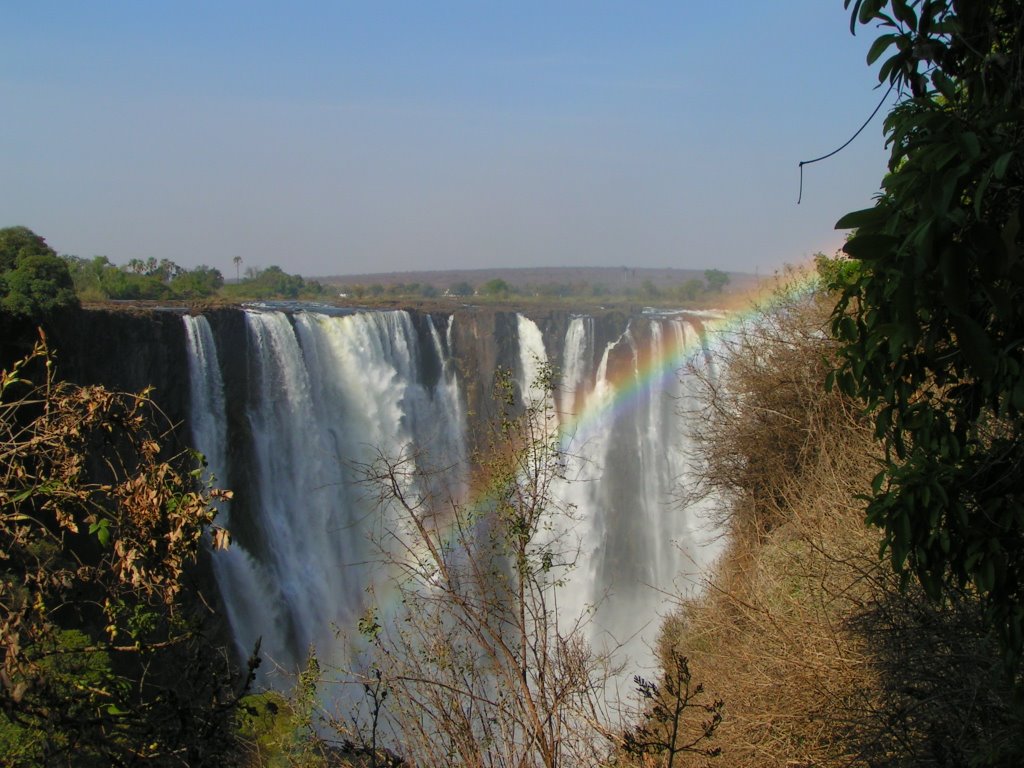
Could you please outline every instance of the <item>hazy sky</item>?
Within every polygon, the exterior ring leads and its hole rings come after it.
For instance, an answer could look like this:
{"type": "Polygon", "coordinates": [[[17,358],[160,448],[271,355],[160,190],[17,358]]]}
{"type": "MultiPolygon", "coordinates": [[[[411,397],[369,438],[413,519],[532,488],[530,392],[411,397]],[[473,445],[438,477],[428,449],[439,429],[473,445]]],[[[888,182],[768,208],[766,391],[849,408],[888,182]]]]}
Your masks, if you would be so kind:
{"type": "Polygon", "coordinates": [[[234,254],[253,266],[278,266],[308,276],[375,271],[546,265],[643,266],[768,271],[842,242],[832,226],[842,213],[870,205],[886,164],[879,117],[845,153],[805,169],[804,202],[797,207],[798,161],[827,153],[852,135],[882,97],[864,60],[871,31],[851,37],[842,0],[605,2],[233,2],[169,0],[64,2],[0,0],[0,226],[25,224],[63,253],[107,256],[117,263],[153,256],[191,266],[206,263],[232,275],[234,254]]]}

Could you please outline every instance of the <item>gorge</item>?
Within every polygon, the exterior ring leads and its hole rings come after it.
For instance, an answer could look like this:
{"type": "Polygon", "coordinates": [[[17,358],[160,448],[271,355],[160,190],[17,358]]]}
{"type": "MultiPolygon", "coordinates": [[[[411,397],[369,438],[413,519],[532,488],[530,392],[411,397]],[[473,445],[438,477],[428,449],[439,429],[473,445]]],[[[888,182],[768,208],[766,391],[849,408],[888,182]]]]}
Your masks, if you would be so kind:
{"type": "Polygon", "coordinates": [[[237,651],[243,659],[261,637],[265,684],[288,686],[288,676],[275,681],[275,670],[296,671],[313,645],[327,667],[345,668],[344,636],[351,635],[366,608],[367,587],[381,579],[371,537],[377,511],[359,472],[378,455],[414,456],[420,469],[433,471],[455,494],[470,495],[472,462],[496,416],[494,377],[498,369],[511,371],[520,400],[547,396],[530,388],[535,374],[548,363],[556,370],[552,400],[565,477],[553,491],[572,510],[571,534],[579,547],[579,560],[562,590],[558,609],[571,615],[597,609],[588,629],[590,641],[624,647],[633,670],[648,666],[664,595],[690,589],[717,551],[717,538],[703,508],[682,505],[678,497],[694,458],[688,432],[700,384],[682,369],[688,361],[713,378],[706,319],[694,313],[574,315],[560,310],[534,314],[460,307],[453,312],[355,311],[323,306],[263,306],[212,309],[196,315],[170,310],[142,312],[84,311],[81,319],[58,330],[56,340],[65,376],[131,389],[155,385],[157,399],[172,419],[187,425],[191,444],[204,453],[218,485],[235,492],[218,521],[232,531],[233,547],[211,560],[237,651]]]}

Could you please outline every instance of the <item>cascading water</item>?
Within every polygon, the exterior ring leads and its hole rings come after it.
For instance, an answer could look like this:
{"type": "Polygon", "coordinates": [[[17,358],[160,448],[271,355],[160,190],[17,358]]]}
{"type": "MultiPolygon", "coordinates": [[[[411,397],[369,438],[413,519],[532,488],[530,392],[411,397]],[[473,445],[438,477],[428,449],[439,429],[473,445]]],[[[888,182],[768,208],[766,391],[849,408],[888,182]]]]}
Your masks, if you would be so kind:
{"type": "MultiPolygon", "coordinates": [[[[453,316],[442,331],[426,316],[426,332],[420,335],[406,312],[366,312],[337,316],[301,311],[291,314],[250,308],[245,314],[247,354],[246,392],[224,392],[214,336],[204,317],[185,317],[189,343],[193,438],[222,486],[247,477],[245,493],[223,512],[235,543],[230,551],[213,555],[214,567],[240,653],[247,654],[260,636],[264,655],[289,670],[300,666],[312,643],[322,660],[344,668],[346,661],[335,636],[338,630],[351,634],[365,607],[365,591],[375,577],[367,531],[375,510],[359,482],[358,468],[379,455],[428,457],[434,467],[464,467],[467,455],[465,385],[459,382],[453,357],[453,316]],[[234,472],[239,461],[251,463],[246,472],[234,472]]],[[[575,317],[568,324],[555,396],[544,401],[557,420],[544,425],[566,451],[565,478],[554,490],[571,511],[564,529],[578,548],[577,566],[559,596],[558,613],[573,617],[595,607],[590,639],[601,644],[610,636],[640,665],[648,661],[664,590],[675,591],[680,571],[700,572],[714,553],[696,510],[679,508],[672,499],[687,468],[686,403],[695,396],[695,385],[677,375],[686,353],[696,347],[697,331],[686,319],[639,318],[600,351],[592,317],[575,317]]],[[[523,315],[517,316],[517,383],[527,402],[549,397],[531,386],[549,358],[538,326],[523,315]]]]}
{"type": "Polygon", "coordinates": [[[606,345],[596,369],[591,372],[593,355],[592,323],[577,317],[570,324],[565,342],[560,391],[561,446],[567,457],[566,481],[557,491],[572,508],[579,550],[576,569],[568,580],[560,602],[572,616],[592,609],[593,621],[588,625],[591,643],[619,649],[635,665],[642,667],[651,662],[659,609],[665,596],[691,587],[715,555],[715,540],[700,508],[682,506],[675,501],[693,460],[687,441],[689,414],[693,414],[698,383],[680,374],[687,359],[700,350],[697,332],[678,318],[649,319],[642,335],[628,328],[617,341],[606,345]],[[678,580],[689,574],[690,585],[678,580]]]}
{"type": "MultiPolygon", "coordinates": [[[[204,453],[209,473],[219,487],[230,488],[232,484],[227,474],[227,431],[224,386],[214,338],[206,317],[185,315],[184,319],[188,348],[191,413],[190,423],[193,445],[204,453]]],[[[214,573],[222,594],[231,598],[224,603],[228,621],[232,629],[238,652],[244,656],[253,651],[252,646],[245,647],[247,640],[239,630],[247,616],[255,615],[263,600],[259,577],[250,567],[248,556],[236,546],[219,552],[213,558],[214,573]]],[[[218,524],[230,530],[232,526],[230,515],[230,502],[220,502],[218,512],[218,524]]]]}
{"type": "Polygon", "coordinates": [[[544,345],[542,333],[534,321],[521,314],[517,314],[517,329],[519,353],[517,382],[524,404],[535,405],[547,397],[546,383],[543,379],[543,372],[548,363],[548,357],[544,345]]]}
{"type": "MultiPolygon", "coordinates": [[[[342,666],[347,661],[334,633],[355,627],[365,603],[365,589],[372,579],[374,551],[367,540],[367,517],[374,509],[360,482],[359,466],[371,463],[377,455],[408,456],[418,450],[440,466],[456,464],[465,454],[464,424],[454,376],[443,372],[431,389],[423,379],[418,338],[410,317],[406,312],[362,313],[338,317],[321,314],[247,310],[245,315],[250,359],[250,391],[245,408],[246,424],[227,439],[249,441],[253,467],[248,474],[253,483],[244,517],[232,508],[226,522],[235,543],[229,553],[214,553],[214,567],[240,652],[248,654],[259,637],[265,657],[289,671],[301,664],[312,644],[325,664],[342,666]]],[[[200,397],[193,400],[192,428],[197,447],[210,455],[214,441],[204,426],[222,418],[209,419],[208,413],[224,404],[200,397]]],[[[214,354],[197,355],[193,347],[193,382],[213,377],[214,354]]],[[[200,318],[186,318],[189,329],[204,325],[200,318]]],[[[441,352],[439,336],[433,328],[438,344],[429,354],[441,352]]]]}

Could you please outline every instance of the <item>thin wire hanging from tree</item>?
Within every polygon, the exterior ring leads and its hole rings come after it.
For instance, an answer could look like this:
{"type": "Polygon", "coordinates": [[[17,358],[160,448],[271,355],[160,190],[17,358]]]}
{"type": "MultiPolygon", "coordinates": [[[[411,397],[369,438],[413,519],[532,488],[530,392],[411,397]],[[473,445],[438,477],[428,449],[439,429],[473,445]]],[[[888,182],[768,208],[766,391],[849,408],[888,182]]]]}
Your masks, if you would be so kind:
{"type": "Polygon", "coordinates": [[[800,176],[799,191],[797,204],[799,205],[802,200],[803,176],[803,169],[805,165],[812,164],[831,157],[838,153],[850,145],[875,117],[883,105],[894,88],[895,82],[889,83],[891,84],[876,107],[868,118],[846,142],[836,149],[824,155],[811,160],[799,161],[800,176]]]}

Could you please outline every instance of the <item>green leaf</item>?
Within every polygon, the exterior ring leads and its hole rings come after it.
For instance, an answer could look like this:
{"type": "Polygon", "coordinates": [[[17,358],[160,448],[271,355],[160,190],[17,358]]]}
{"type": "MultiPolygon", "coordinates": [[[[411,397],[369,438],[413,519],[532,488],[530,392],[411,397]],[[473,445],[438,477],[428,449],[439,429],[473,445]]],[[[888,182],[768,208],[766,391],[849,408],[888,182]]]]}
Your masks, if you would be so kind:
{"type": "Polygon", "coordinates": [[[876,39],[868,51],[866,59],[868,65],[872,65],[895,41],[900,35],[893,33],[880,36],[876,39]]]}
{"type": "Polygon", "coordinates": [[[904,23],[911,29],[916,29],[918,22],[917,15],[911,6],[904,0],[892,0],[892,6],[893,14],[897,20],[904,23]]]}
{"type": "Polygon", "coordinates": [[[966,158],[972,160],[977,159],[981,153],[981,146],[977,134],[973,132],[968,131],[957,134],[957,139],[966,158]]]}
{"type": "Polygon", "coordinates": [[[982,563],[980,568],[975,573],[975,582],[979,591],[984,594],[990,592],[995,584],[995,567],[991,558],[986,558],[982,563]]]}
{"type": "Polygon", "coordinates": [[[956,87],[953,81],[940,70],[936,69],[932,74],[932,83],[943,97],[949,101],[954,101],[956,94],[956,87]]]}
{"type": "MultiPolygon", "coordinates": [[[[850,18],[850,30],[851,34],[855,34],[857,21],[859,17],[859,13],[864,0],[855,0],[853,9],[850,18]]],[[[851,0],[844,0],[844,8],[849,8],[851,0]]]]}
{"type": "Polygon", "coordinates": [[[848,213],[838,220],[833,228],[837,229],[857,229],[870,226],[876,226],[884,222],[888,213],[884,208],[876,206],[869,208],[848,213]]]}
{"type": "Polygon", "coordinates": [[[961,149],[955,144],[950,142],[935,145],[925,150],[920,153],[921,162],[923,167],[929,172],[933,172],[942,168],[960,155],[961,149]]]}
{"type": "Polygon", "coordinates": [[[899,64],[903,57],[903,54],[896,54],[885,61],[878,71],[878,79],[879,83],[883,83],[895,76],[899,71],[899,64]]]}
{"type": "Polygon", "coordinates": [[[33,487],[30,487],[11,497],[11,501],[15,503],[19,503],[23,502],[34,494],[35,494],[37,489],[33,487]]]}
{"type": "Polygon", "coordinates": [[[837,329],[837,335],[841,340],[851,341],[857,338],[857,325],[853,318],[845,314],[840,320],[837,329]]]}
{"type": "Polygon", "coordinates": [[[993,366],[992,347],[991,341],[982,326],[969,316],[958,313],[951,313],[950,319],[958,338],[958,346],[965,360],[974,370],[977,375],[988,376],[993,366]]]}
{"type": "Polygon", "coordinates": [[[897,543],[903,548],[909,549],[912,538],[912,529],[909,511],[905,507],[897,514],[895,524],[895,535],[897,543]]]}
{"type": "Polygon", "coordinates": [[[1013,151],[1009,151],[1000,156],[996,161],[993,167],[994,176],[998,180],[1002,180],[1005,176],[1008,167],[1013,155],[1013,151]]]}
{"type": "Polygon", "coordinates": [[[863,235],[855,235],[843,246],[843,251],[853,258],[865,260],[875,260],[884,258],[892,252],[899,241],[895,236],[871,233],[863,235]]]}
{"type": "Polygon", "coordinates": [[[99,543],[103,546],[108,546],[110,539],[109,520],[103,519],[90,525],[89,532],[91,534],[95,534],[99,543]]]}
{"type": "Polygon", "coordinates": [[[994,174],[994,169],[990,169],[982,178],[977,187],[974,194],[974,206],[975,216],[980,219],[982,216],[982,209],[986,192],[989,185],[994,174]]]}
{"type": "Polygon", "coordinates": [[[861,24],[865,24],[869,23],[882,7],[884,0],[865,0],[859,10],[858,18],[861,24]]]}

